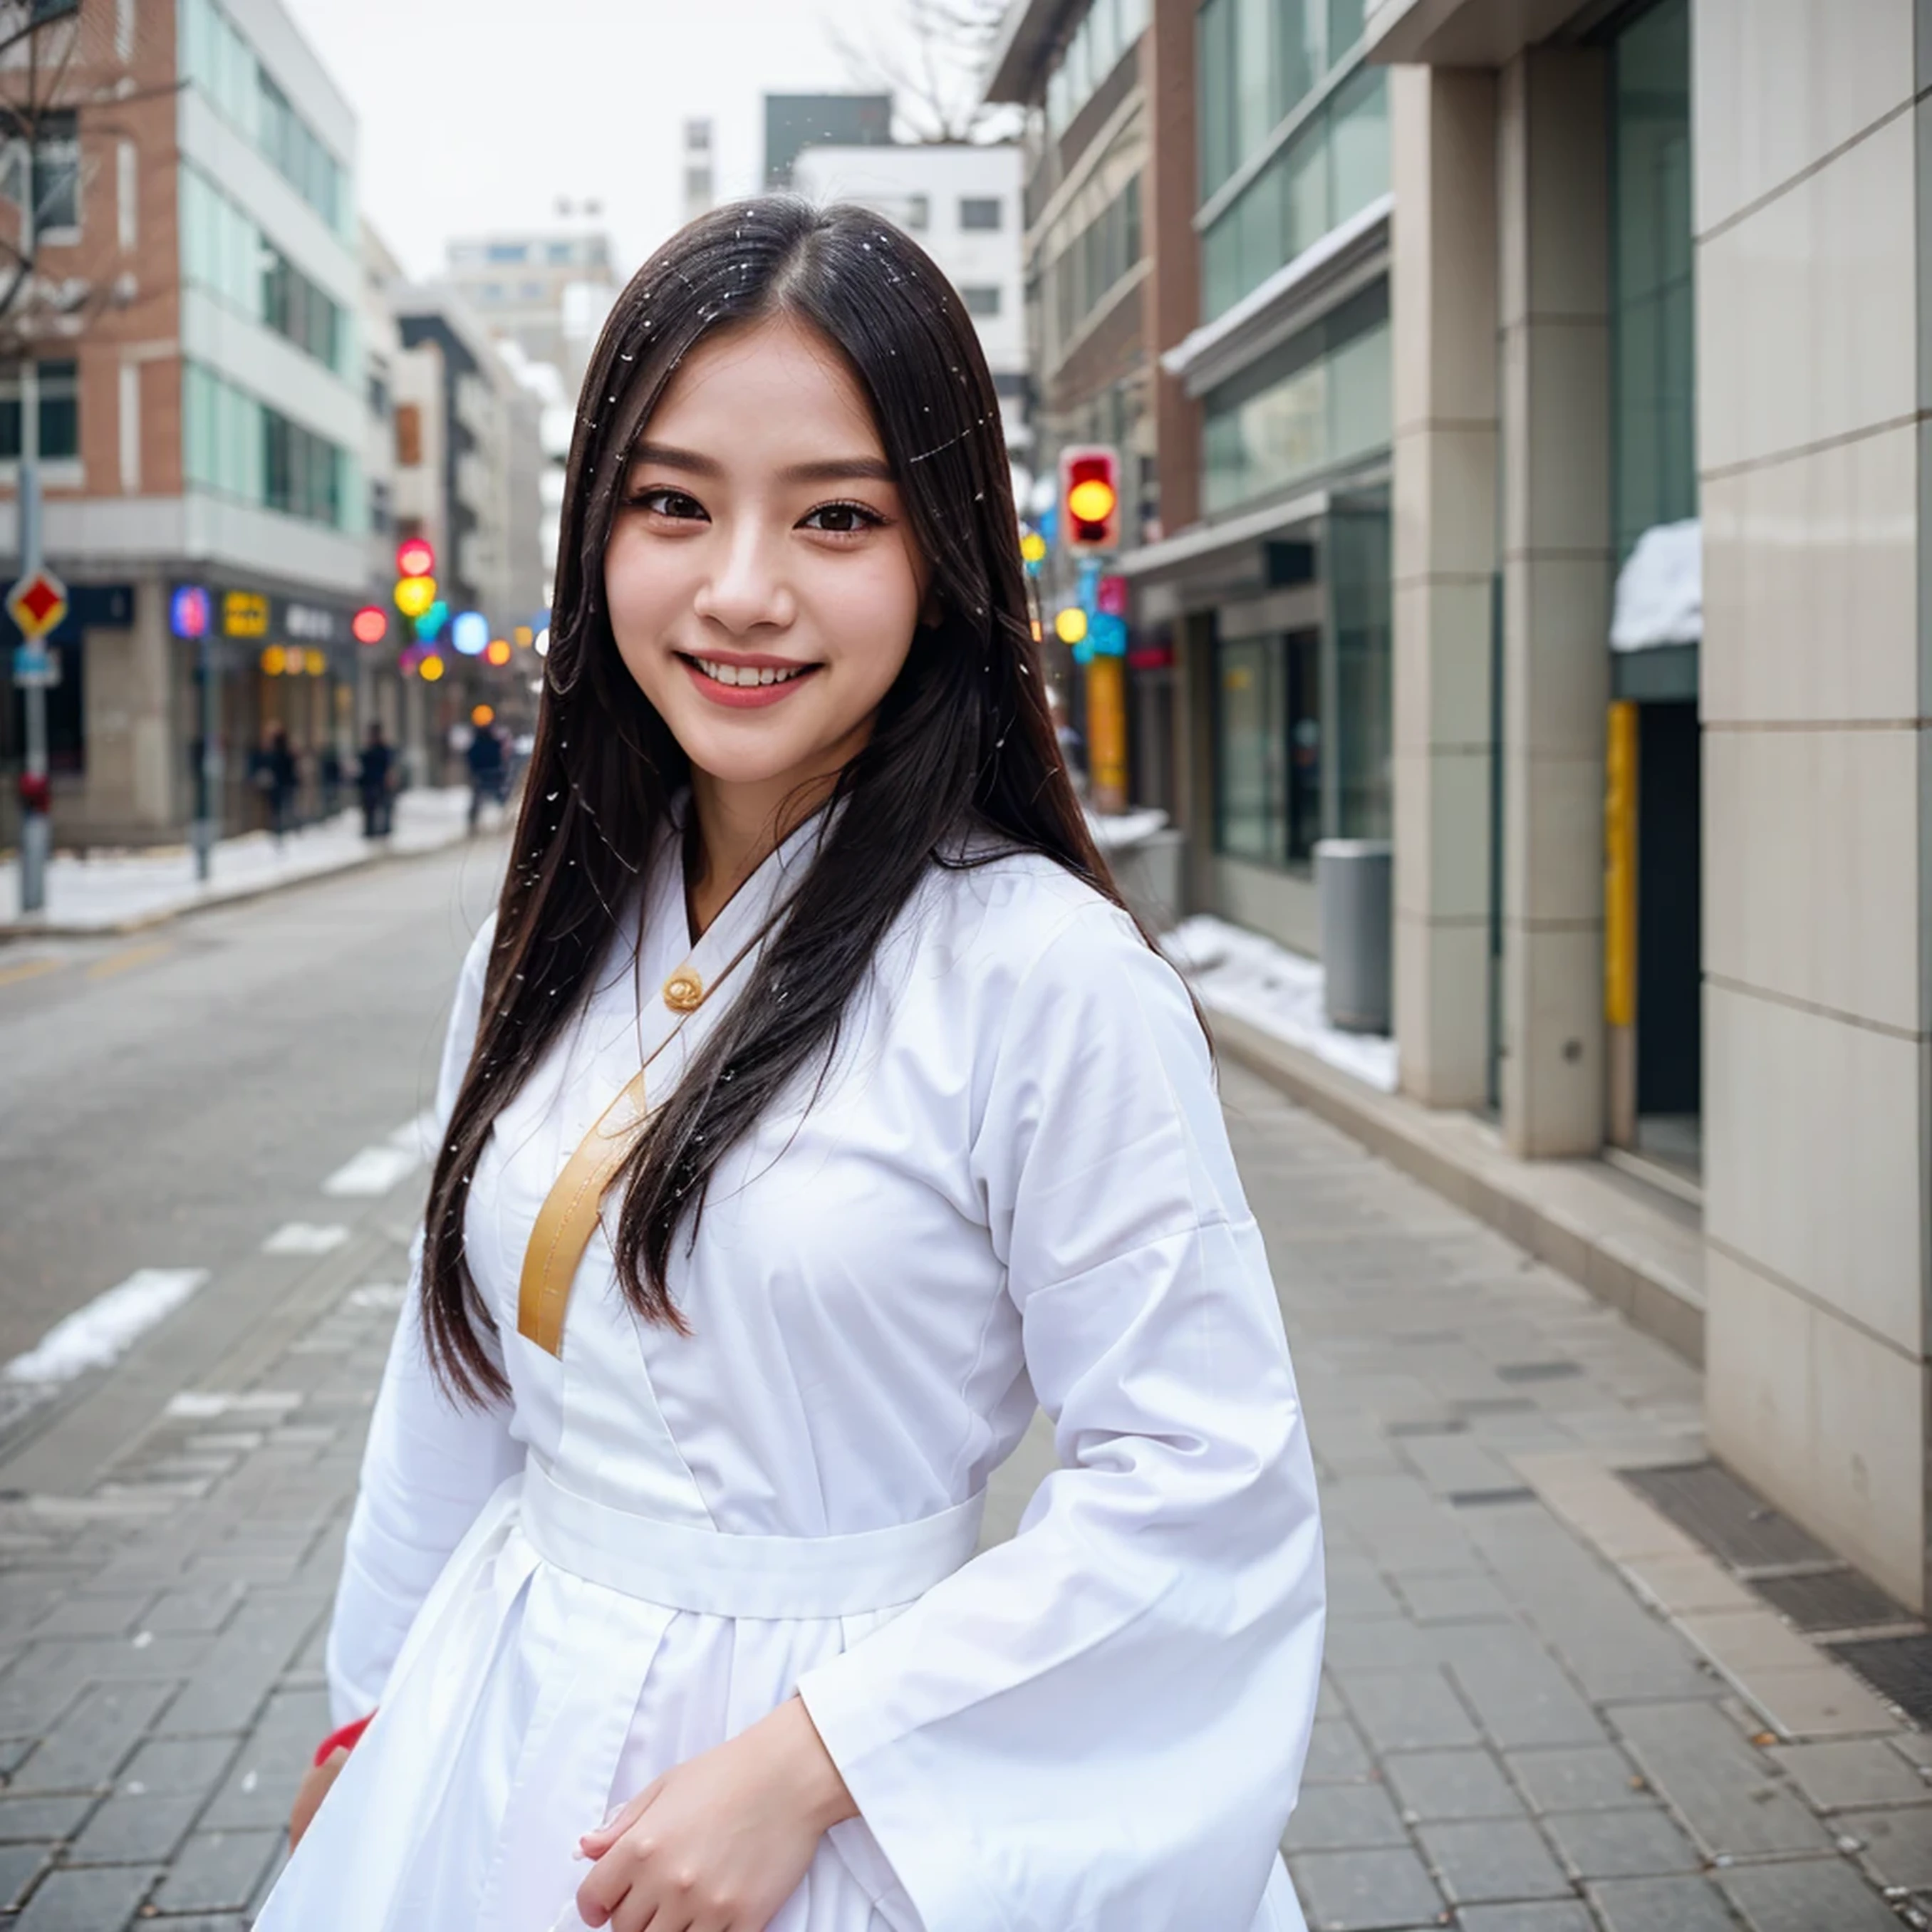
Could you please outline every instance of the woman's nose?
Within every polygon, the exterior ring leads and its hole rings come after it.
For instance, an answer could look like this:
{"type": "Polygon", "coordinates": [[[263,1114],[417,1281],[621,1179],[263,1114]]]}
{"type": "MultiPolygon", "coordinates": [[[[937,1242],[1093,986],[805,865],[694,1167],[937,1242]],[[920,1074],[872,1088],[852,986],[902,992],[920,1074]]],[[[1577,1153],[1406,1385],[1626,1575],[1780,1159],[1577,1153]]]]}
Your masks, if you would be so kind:
{"type": "Polygon", "coordinates": [[[782,569],[780,549],[757,530],[746,527],[730,532],[719,548],[715,569],[707,575],[694,601],[697,614],[736,634],[790,623],[796,608],[782,569]]]}

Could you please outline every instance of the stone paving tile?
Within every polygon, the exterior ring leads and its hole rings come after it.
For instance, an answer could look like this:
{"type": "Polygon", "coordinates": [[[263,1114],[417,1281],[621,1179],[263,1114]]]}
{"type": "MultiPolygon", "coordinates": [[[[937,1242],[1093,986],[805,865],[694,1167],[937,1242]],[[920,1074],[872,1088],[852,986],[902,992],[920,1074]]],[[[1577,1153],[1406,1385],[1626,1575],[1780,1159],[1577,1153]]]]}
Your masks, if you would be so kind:
{"type": "Polygon", "coordinates": [[[110,1684],[94,1686],[26,1762],[11,1781],[11,1789],[22,1792],[70,1790],[97,1787],[110,1780],[151,1724],[176,1695],[173,1684],[110,1684]]]}
{"type": "Polygon", "coordinates": [[[1369,1778],[1373,1772],[1366,1745],[1354,1725],[1346,1718],[1324,1719],[1318,1718],[1312,1729],[1310,1748],[1304,1772],[1304,1786],[1318,1783],[1355,1781],[1369,1778]]]}
{"type": "Polygon", "coordinates": [[[1364,1849],[1408,1844],[1408,1834],[1386,1789],[1378,1784],[1323,1785],[1308,1787],[1301,1794],[1282,1844],[1291,1852],[1364,1849]]]}
{"type": "Polygon", "coordinates": [[[1535,1828],[1529,1822],[1487,1821],[1424,1825],[1418,1828],[1416,1835],[1446,1895],[1456,1905],[1572,1897],[1573,1888],[1535,1828]]]}
{"type": "Polygon", "coordinates": [[[1438,1652],[1426,1633],[1406,1618],[1367,1619],[1350,1616],[1335,1617],[1332,1611],[1326,1634],[1325,1654],[1330,1668],[1348,1671],[1426,1670],[1438,1661],[1438,1652]]]}
{"type": "Polygon", "coordinates": [[[1595,1923],[1586,1905],[1574,1901],[1471,1906],[1460,1911],[1455,1921],[1460,1932],[1597,1932],[1595,1923]]]}
{"type": "Polygon", "coordinates": [[[1658,1704],[1622,1706],[1615,1714],[1626,1742],[1652,1784],[1685,1822],[1706,1851],[1713,1855],[1747,1856],[1828,1850],[1830,1837],[1772,1760],[1745,1742],[1717,1708],[1706,1704],[1658,1704]]]}
{"type": "Polygon", "coordinates": [[[112,1796],[96,1810],[66,1853],[64,1862],[74,1865],[163,1862],[170,1858],[188,1832],[205,1799],[202,1793],[188,1795],[112,1796]]]}
{"type": "Polygon", "coordinates": [[[79,1828],[97,1800],[92,1793],[65,1793],[44,1797],[14,1797],[0,1795],[0,1843],[56,1840],[68,1838],[79,1828]]]}
{"type": "Polygon", "coordinates": [[[1494,1818],[1520,1818],[1525,1811],[1522,1801],[1510,1788],[1490,1754],[1480,1749],[1391,1754],[1384,1758],[1382,1768],[1405,1816],[1415,1822],[1446,1822],[1494,1818]]]}
{"type": "Polygon", "coordinates": [[[278,1829],[203,1832],[190,1838],[173,1863],[154,1900],[162,1912],[239,1910],[250,1904],[266,1868],[281,1848],[284,1834],[278,1829]]]}
{"type": "Polygon", "coordinates": [[[50,1872],[34,1889],[23,1910],[13,1922],[12,1932],[122,1932],[160,1874],[154,1868],[120,1866],[50,1872]]]}
{"type": "Polygon", "coordinates": [[[0,1912],[14,1910],[49,1858],[52,1848],[46,1844],[17,1844],[0,1846],[0,1912]]]}
{"type": "Polygon", "coordinates": [[[1932,1810],[1923,1806],[1892,1810],[1841,1812],[1833,1820],[1842,1837],[1858,1841],[1860,1861],[1886,1886],[1915,1890],[1932,1889],[1932,1810]]]}
{"type": "MultiPolygon", "coordinates": [[[[1586,1894],[1607,1932],[1738,1932],[1738,1921],[1714,1886],[1705,1877],[1695,1876],[1616,1881],[1588,1886],[1586,1894]]],[[[1813,1927],[1806,1932],[1827,1932],[1825,1927],[1813,1927]]],[[[1887,1932],[1898,1932],[1895,1920],[1887,1932]]]]}
{"type": "Polygon", "coordinates": [[[1932,1803],[1932,1784],[1884,1740],[1849,1739],[1773,1747],[1768,1754],[1796,1780],[1816,1807],[1827,1812],[1852,1807],[1932,1803]]]}
{"type": "Polygon", "coordinates": [[[1718,1874],[1718,1882],[1754,1932],[1898,1932],[1899,1919],[1872,1892],[1854,1867],[1840,1858],[1732,1868],[1718,1874]]]}
{"type": "Polygon", "coordinates": [[[1342,1676],[1342,1688],[1358,1723],[1377,1750],[1384,1751],[1475,1744],[1481,1739],[1467,1712],[1439,1670],[1342,1676]]]}
{"type": "Polygon", "coordinates": [[[1506,1749],[1543,1745],[1586,1744],[1602,1742],[1604,1728],[1588,1704],[1534,1638],[1517,1626],[1451,1624],[1437,1630],[1445,1664],[1488,1735],[1506,1749]]]}
{"type": "Polygon", "coordinates": [[[1648,1802],[1647,1783],[1628,1758],[1610,1744],[1506,1752],[1504,1762],[1534,1809],[1541,1813],[1642,1805],[1648,1802]]]}
{"type": "Polygon", "coordinates": [[[1402,1928],[1432,1927],[1443,1922],[1444,1900],[1420,1858],[1412,1850],[1389,1850],[1305,1854],[1291,1860],[1291,1870],[1311,1932],[1402,1932],[1402,1928]]]}
{"type": "Polygon", "coordinates": [[[1589,1880],[1661,1876],[1700,1870],[1702,1862],[1700,1852],[1659,1805],[1642,1808],[1549,1814],[1542,1819],[1543,1828],[1556,1845],[1564,1865],[1574,1876],[1589,1880]]]}
{"type": "Polygon", "coordinates": [[[1425,1625],[1447,1622],[1484,1621],[1507,1618],[1511,1615],[1507,1600],[1489,1575],[1470,1573],[1441,1576],[1414,1574],[1404,1577],[1401,1590],[1411,1616],[1417,1622],[1425,1625]]]}

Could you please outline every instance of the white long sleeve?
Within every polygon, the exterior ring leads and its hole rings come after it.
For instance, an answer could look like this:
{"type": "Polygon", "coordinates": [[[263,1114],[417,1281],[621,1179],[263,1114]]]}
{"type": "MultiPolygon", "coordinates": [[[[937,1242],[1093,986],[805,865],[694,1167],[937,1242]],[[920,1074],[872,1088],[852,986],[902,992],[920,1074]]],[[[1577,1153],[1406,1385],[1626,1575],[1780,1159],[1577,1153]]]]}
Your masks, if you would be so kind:
{"type": "Polygon", "coordinates": [[[1041,1486],[1013,1540],[981,1556],[875,1634],[804,1675],[800,1690],[869,1828],[929,1932],[1051,1927],[1057,1932],[1187,1926],[1199,1932],[1244,1932],[1254,1921],[1296,1793],[1318,1687],[1324,1596],[1313,1470],[1262,1245],[1236,1177],[1201,1031],[1178,979],[1111,909],[1095,906],[1069,923],[1020,983],[1004,1018],[974,1154],[989,1224],[1022,1324],[1027,1370],[1054,1427],[1061,1468],[1041,1486]]]}
{"type": "MultiPolygon", "coordinates": [[[[327,1672],[333,1718],[338,1725],[365,1714],[379,1703],[390,1671],[418,1610],[450,1556],[498,1485],[522,1466],[523,1448],[511,1435],[507,1402],[478,1408],[455,1404],[436,1384],[426,1354],[420,1310],[421,1232],[413,1244],[406,1298],[374,1410],[327,1646],[327,1672]]],[[[449,1120],[474,1042],[494,923],[494,915],[476,934],[462,968],[442,1058],[434,1108],[438,1144],[449,1120]]]]}

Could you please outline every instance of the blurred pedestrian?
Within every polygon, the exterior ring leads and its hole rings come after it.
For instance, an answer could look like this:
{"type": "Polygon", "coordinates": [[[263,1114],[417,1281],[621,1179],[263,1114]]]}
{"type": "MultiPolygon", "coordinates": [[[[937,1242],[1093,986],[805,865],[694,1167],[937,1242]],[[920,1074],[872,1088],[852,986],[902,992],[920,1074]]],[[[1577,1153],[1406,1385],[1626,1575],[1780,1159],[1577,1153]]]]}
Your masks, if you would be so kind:
{"type": "Polygon", "coordinates": [[[468,827],[472,833],[478,829],[482,807],[486,802],[501,805],[503,800],[506,759],[503,740],[492,725],[483,725],[474,730],[465,754],[470,777],[471,795],[468,814],[468,827]]]}
{"type": "Polygon", "coordinates": [[[364,822],[364,836],[370,840],[389,836],[392,830],[393,796],[394,784],[394,755],[380,722],[370,723],[358,761],[357,782],[364,822]]]}
{"type": "Polygon", "coordinates": [[[254,780],[267,809],[268,829],[278,846],[293,824],[300,781],[299,764],[286,729],[279,724],[271,728],[254,765],[254,780]]]}
{"type": "Polygon", "coordinates": [[[436,1096],[436,1156],[416,1276],[376,1402],[326,1655],[335,1721],[292,1822],[299,1840],[256,1932],[535,1932],[582,1924],[677,1932],[871,1932],[891,1925],[1097,1932],[1301,1932],[1280,1853],[1318,1692],[1324,1592],[1313,1470],[1265,1256],[1231,1157],[1206,1041],[1183,983],[1126,914],[1065,777],[1031,632],[998,402],[970,318],[931,260],[875,214],[772,198],[722,208],[665,244],[618,300],[590,367],[567,499],[527,831],[461,974],[436,1096]],[[986,1481],[1028,1427],[1038,1391],[1062,1460],[1009,1542],[976,1556],[986,1481]]]}
{"type": "Polygon", "coordinates": [[[333,736],[326,740],[317,758],[317,774],[320,797],[320,815],[325,820],[332,820],[339,808],[343,778],[343,763],[333,736]]]}

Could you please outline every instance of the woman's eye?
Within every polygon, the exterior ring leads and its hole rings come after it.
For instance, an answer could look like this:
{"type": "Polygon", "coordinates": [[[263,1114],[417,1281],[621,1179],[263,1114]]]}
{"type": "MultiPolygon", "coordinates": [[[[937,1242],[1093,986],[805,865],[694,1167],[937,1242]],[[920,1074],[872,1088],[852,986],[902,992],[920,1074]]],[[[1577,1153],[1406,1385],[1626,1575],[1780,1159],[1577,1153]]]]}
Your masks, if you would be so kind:
{"type": "Polygon", "coordinates": [[[850,502],[837,502],[819,506],[802,519],[802,526],[835,534],[852,534],[880,524],[884,520],[878,514],[862,506],[850,502]]]}
{"type": "Polygon", "coordinates": [[[701,519],[706,515],[701,505],[686,493],[670,488],[649,488],[634,494],[631,500],[634,506],[676,520],[701,519]]]}

